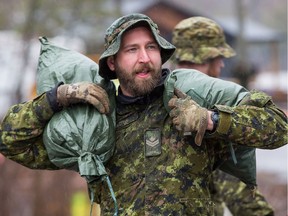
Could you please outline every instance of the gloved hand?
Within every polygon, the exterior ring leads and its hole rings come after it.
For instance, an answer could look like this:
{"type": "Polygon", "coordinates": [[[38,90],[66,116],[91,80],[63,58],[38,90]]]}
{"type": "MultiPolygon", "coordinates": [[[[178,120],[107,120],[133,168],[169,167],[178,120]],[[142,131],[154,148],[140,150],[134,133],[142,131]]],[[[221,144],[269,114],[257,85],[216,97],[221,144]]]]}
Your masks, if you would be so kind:
{"type": "Polygon", "coordinates": [[[109,113],[109,98],[107,93],[103,88],[96,84],[88,82],[81,82],[77,83],[71,84],[66,84],[60,85],[57,89],[57,101],[61,106],[66,107],[70,105],[70,104],[83,103],[87,103],[91,104],[101,113],[106,114],[104,113],[109,113]]]}
{"type": "Polygon", "coordinates": [[[185,132],[196,132],[195,143],[200,146],[204,135],[208,125],[208,110],[200,106],[188,96],[186,94],[175,88],[174,92],[175,96],[168,102],[168,106],[172,109],[169,114],[172,118],[173,123],[176,127],[177,130],[185,132]]]}

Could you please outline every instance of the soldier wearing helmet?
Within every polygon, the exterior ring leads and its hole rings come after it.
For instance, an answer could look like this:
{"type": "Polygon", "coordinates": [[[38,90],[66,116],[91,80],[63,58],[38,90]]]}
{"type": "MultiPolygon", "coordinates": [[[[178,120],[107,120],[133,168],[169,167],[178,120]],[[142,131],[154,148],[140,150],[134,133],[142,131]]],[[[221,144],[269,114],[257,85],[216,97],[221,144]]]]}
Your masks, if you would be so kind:
{"type": "MultiPolygon", "coordinates": [[[[116,102],[116,144],[113,157],[105,164],[109,174],[118,205],[111,199],[108,186],[100,182],[94,190],[98,192],[93,196],[101,205],[101,215],[193,215],[198,216],[214,214],[214,205],[211,199],[208,184],[208,180],[214,168],[222,159],[227,157],[228,147],[220,145],[219,139],[229,140],[240,145],[247,145],[247,140],[254,140],[248,144],[252,147],[275,148],[287,144],[287,119],[264,93],[253,94],[240,87],[244,92],[241,102],[249,105],[249,110],[239,106],[220,105],[210,110],[201,106],[180,90],[175,89],[175,96],[168,101],[169,111],[163,103],[164,84],[171,71],[162,67],[162,64],[169,59],[175,50],[174,46],[162,38],[156,24],[148,16],[141,14],[129,14],[118,19],[107,29],[105,37],[105,50],[100,58],[99,65],[99,74],[106,79],[118,78],[120,83],[116,102]],[[218,118],[218,122],[211,118],[212,114],[218,118]],[[185,136],[186,131],[191,135],[185,136]],[[265,133],[266,140],[262,141],[265,133]],[[253,122],[260,122],[256,126],[253,122]]],[[[9,133],[4,133],[0,140],[6,140],[5,147],[18,146],[21,140],[21,153],[25,147],[30,148],[37,134],[37,141],[41,142],[41,132],[45,126],[42,120],[44,111],[46,121],[59,109],[49,109],[51,105],[57,106],[61,99],[74,97],[74,94],[56,94],[59,87],[55,87],[57,91],[49,91],[49,98],[45,93],[33,101],[21,105],[22,109],[13,108],[2,123],[5,129],[9,129],[9,133]],[[29,124],[23,120],[26,116],[19,115],[19,110],[24,111],[32,106],[38,112],[29,112],[29,119],[34,119],[33,123],[29,124]],[[23,141],[23,129],[33,132],[30,139],[27,135],[23,141]],[[25,122],[25,128],[15,124],[11,128],[11,122],[25,122]],[[43,105],[48,109],[42,110],[43,105]]],[[[88,91],[78,86],[73,86],[85,99],[99,97],[100,91],[88,91]]],[[[222,80],[206,77],[202,81],[218,83],[222,80]]],[[[219,89],[214,88],[211,97],[215,97],[219,89]]],[[[24,151],[31,154],[37,152],[33,147],[33,151],[24,151]]]]}
{"type": "MultiPolygon", "coordinates": [[[[227,44],[223,30],[216,22],[208,18],[199,16],[194,16],[180,21],[174,28],[172,35],[172,42],[177,48],[173,58],[177,68],[186,68],[195,69],[212,77],[220,77],[221,69],[225,66],[222,58],[229,58],[236,55],[235,51],[227,44]]],[[[213,172],[210,188],[213,200],[216,204],[215,209],[215,215],[220,216],[224,214],[223,204],[225,204],[233,215],[273,215],[273,209],[267,202],[262,194],[257,189],[253,192],[255,197],[254,198],[251,192],[249,196],[250,187],[238,179],[222,171],[218,170],[213,172]]],[[[255,157],[251,162],[256,165],[255,157]]]]}

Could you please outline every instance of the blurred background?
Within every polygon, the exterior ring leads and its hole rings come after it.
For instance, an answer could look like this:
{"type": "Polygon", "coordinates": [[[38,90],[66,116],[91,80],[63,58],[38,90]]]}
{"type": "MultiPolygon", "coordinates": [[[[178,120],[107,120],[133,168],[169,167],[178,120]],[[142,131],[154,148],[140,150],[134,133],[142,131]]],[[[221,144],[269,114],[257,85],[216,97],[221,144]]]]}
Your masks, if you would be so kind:
{"type": "MultiPolygon", "coordinates": [[[[216,20],[223,28],[228,42],[237,52],[237,56],[225,61],[225,67],[221,78],[239,83],[250,89],[258,89],[267,92],[287,114],[287,0],[200,0],[93,0],[48,0],[1,0],[0,5],[0,116],[1,120],[11,105],[33,98],[35,94],[35,83],[37,72],[37,66],[40,49],[39,36],[45,36],[58,45],[83,53],[97,62],[103,49],[105,29],[117,18],[127,13],[138,12],[149,15],[158,25],[161,33],[167,40],[171,41],[171,32],[173,28],[180,20],[192,16],[205,16],[216,20]]],[[[4,158],[0,154],[0,215],[7,216],[38,216],[89,215],[90,205],[85,181],[76,173],[69,171],[42,171],[30,170],[4,158]]],[[[259,189],[275,209],[276,216],[287,216],[287,146],[274,150],[257,150],[257,172],[259,189]]],[[[92,212],[96,215],[97,209],[92,212]]]]}

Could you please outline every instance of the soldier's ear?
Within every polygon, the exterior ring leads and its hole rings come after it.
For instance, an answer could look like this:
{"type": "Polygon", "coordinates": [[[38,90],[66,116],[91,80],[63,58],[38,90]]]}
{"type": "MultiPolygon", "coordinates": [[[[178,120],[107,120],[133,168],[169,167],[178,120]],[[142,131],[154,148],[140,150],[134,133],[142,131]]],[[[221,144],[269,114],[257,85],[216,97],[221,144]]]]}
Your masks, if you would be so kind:
{"type": "Polygon", "coordinates": [[[107,59],[107,64],[109,68],[111,71],[115,71],[115,61],[114,56],[109,56],[107,59]]]}

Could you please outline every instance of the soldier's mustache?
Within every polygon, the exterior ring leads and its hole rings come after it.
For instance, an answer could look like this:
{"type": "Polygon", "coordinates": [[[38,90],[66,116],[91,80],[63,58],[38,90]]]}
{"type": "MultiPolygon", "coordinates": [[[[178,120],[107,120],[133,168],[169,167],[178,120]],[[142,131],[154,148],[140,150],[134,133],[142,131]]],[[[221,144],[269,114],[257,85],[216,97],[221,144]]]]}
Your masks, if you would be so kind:
{"type": "Polygon", "coordinates": [[[134,73],[136,74],[144,71],[145,73],[145,71],[148,72],[154,71],[154,68],[149,64],[144,64],[146,65],[142,65],[135,70],[134,73]]]}

